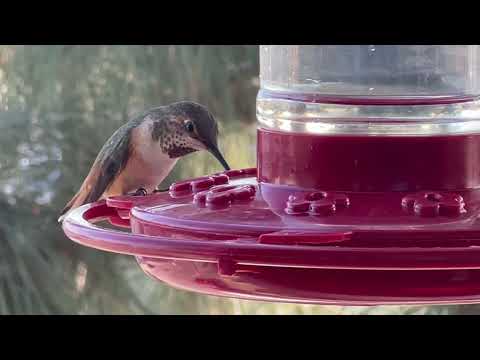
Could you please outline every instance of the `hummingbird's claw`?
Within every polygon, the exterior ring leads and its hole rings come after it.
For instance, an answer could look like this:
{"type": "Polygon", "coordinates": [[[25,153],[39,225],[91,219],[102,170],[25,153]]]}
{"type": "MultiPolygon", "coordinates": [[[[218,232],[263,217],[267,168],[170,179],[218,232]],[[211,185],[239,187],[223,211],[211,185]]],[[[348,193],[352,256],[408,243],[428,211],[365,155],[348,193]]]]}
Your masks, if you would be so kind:
{"type": "Polygon", "coordinates": [[[165,192],[169,191],[168,187],[167,189],[156,189],[152,192],[154,193],[158,193],[165,192]]]}
{"type": "Polygon", "coordinates": [[[138,188],[136,192],[131,195],[136,196],[146,196],[148,194],[146,189],[142,188],[138,188]]]}

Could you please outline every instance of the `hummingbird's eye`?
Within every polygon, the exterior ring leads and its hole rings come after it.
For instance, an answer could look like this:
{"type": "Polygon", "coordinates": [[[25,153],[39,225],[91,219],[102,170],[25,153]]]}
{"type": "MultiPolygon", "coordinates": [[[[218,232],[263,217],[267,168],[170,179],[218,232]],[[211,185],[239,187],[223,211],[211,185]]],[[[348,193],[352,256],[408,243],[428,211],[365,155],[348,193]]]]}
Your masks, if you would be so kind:
{"type": "Polygon", "coordinates": [[[194,130],[194,126],[193,122],[189,120],[190,121],[185,122],[185,128],[187,132],[192,133],[194,130]]]}

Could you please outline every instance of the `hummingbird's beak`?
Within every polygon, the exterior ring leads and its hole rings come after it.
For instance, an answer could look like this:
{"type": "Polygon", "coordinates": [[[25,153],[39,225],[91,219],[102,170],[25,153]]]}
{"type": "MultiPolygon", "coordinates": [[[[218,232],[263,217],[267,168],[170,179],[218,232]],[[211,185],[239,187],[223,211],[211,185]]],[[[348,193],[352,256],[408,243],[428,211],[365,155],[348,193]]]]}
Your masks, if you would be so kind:
{"type": "Polygon", "coordinates": [[[217,146],[213,145],[208,148],[208,150],[221,164],[225,169],[226,170],[230,170],[230,168],[228,164],[219,150],[217,146]]]}

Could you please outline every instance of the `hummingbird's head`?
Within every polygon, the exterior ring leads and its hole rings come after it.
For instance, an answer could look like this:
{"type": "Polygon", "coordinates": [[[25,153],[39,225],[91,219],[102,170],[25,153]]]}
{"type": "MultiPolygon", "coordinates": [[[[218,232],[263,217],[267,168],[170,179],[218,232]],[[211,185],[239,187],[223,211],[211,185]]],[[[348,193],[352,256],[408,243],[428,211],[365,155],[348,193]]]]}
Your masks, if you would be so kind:
{"type": "Polygon", "coordinates": [[[179,157],[191,152],[203,150],[209,151],[222,165],[227,170],[231,169],[218,148],[218,126],[216,120],[206,107],[193,102],[181,101],[170,105],[170,123],[168,127],[172,130],[168,131],[171,133],[167,151],[171,157],[179,157]]]}

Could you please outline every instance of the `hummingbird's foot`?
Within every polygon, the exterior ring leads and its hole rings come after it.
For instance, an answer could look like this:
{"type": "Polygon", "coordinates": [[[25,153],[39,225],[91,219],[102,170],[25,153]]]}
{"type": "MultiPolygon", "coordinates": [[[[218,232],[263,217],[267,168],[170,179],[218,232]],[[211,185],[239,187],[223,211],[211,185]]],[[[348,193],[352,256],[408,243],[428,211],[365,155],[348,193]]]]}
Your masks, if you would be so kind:
{"type": "Polygon", "coordinates": [[[155,193],[165,192],[169,191],[169,188],[165,189],[156,189],[152,192],[155,193]]]}
{"type": "Polygon", "coordinates": [[[146,196],[148,194],[147,190],[143,188],[140,188],[138,189],[131,195],[136,196],[146,196]]]}

